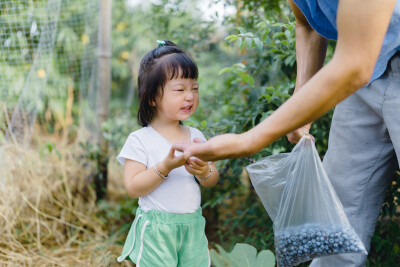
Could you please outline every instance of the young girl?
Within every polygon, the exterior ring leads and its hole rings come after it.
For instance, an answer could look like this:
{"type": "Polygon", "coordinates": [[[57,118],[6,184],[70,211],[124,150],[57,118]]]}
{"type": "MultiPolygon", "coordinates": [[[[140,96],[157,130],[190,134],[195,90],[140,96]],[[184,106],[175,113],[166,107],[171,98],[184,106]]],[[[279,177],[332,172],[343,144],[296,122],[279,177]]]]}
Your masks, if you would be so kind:
{"type": "Polygon", "coordinates": [[[139,199],[139,207],[134,221],[129,232],[121,256],[117,258],[120,263],[128,257],[139,267],[174,267],[178,266],[187,267],[210,267],[210,260],[208,248],[208,242],[204,232],[205,222],[200,206],[201,195],[198,183],[205,187],[213,187],[220,177],[214,165],[193,157],[186,160],[182,153],[176,152],[172,148],[172,144],[183,141],[190,142],[194,139],[205,141],[203,134],[195,128],[183,126],[181,122],[189,118],[196,110],[199,100],[198,70],[196,65],[188,55],[172,42],[168,41],[157,41],[159,45],[143,57],[139,70],[138,87],[140,104],[138,114],[138,119],[143,128],[130,134],[117,158],[120,163],[125,165],[124,170],[124,178],[125,186],[130,196],[139,199]]]}

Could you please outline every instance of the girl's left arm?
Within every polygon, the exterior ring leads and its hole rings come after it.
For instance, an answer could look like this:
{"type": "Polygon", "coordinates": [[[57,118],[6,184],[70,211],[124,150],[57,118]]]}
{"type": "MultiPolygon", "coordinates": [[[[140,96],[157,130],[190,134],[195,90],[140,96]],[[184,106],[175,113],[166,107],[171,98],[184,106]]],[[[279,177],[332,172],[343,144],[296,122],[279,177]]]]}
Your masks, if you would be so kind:
{"type": "MultiPolygon", "coordinates": [[[[209,164],[209,165],[212,170],[210,177],[203,181],[199,180],[199,182],[202,186],[207,187],[213,187],[218,183],[219,179],[219,174],[218,170],[214,164],[214,163],[209,164]]],[[[201,178],[200,176],[199,178],[201,178]]]]}

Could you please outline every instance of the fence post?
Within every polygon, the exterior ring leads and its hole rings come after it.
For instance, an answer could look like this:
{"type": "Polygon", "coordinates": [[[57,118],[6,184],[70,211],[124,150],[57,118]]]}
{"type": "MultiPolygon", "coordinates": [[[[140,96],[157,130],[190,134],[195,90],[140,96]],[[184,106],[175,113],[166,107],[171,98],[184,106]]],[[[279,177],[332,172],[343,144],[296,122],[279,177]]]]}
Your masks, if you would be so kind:
{"type": "Polygon", "coordinates": [[[98,171],[94,181],[97,199],[98,200],[103,199],[107,193],[107,183],[108,177],[107,173],[108,153],[108,141],[103,136],[101,128],[102,123],[108,119],[109,115],[110,87],[111,89],[111,28],[112,0],[100,0],[99,15],[99,32],[98,39],[99,43],[98,58],[98,74],[97,78],[98,80],[97,84],[98,88],[97,125],[97,140],[100,150],[98,160],[98,171]]]}

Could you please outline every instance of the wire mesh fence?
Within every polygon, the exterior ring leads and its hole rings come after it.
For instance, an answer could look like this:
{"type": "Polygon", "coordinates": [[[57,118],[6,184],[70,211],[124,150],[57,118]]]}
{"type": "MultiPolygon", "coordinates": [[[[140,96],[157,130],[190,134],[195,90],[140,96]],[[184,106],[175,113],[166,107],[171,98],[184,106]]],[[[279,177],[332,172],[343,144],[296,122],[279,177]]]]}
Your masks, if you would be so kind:
{"type": "Polygon", "coordinates": [[[79,117],[81,124],[91,128],[95,123],[95,119],[92,115],[95,110],[97,98],[96,92],[98,17],[98,1],[86,0],[5,0],[0,3],[0,115],[0,126],[2,137],[7,140],[26,144],[30,142],[32,128],[35,121],[46,121],[47,131],[58,133],[64,137],[70,134],[68,130],[74,119],[79,117]],[[80,106],[76,111],[71,104],[79,100],[80,106]]]}

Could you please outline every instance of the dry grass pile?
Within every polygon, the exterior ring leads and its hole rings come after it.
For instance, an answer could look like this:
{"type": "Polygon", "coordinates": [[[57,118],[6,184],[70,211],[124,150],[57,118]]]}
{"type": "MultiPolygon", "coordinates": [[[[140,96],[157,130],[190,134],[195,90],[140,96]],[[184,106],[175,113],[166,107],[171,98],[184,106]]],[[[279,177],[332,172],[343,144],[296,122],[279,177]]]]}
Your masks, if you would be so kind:
{"type": "Polygon", "coordinates": [[[24,148],[14,145],[6,144],[0,146],[0,266],[122,266],[115,261],[121,250],[121,246],[115,244],[115,240],[111,240],[107,232],[107,227],[96,216],[97,209],[93,191],[88,185],[87,179],[94,168],[90,163],[83,164],[83,159],[75,157],[70,146],[65,151],[45,150],[24,148]]]}

